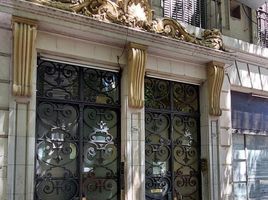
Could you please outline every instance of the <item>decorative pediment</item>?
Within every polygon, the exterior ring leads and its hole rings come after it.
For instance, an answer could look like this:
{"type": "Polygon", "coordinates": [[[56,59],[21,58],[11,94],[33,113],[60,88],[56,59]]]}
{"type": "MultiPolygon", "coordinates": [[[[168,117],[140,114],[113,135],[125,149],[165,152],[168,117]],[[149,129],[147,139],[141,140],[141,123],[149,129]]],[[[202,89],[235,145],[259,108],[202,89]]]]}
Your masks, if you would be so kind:
{"type": "Polygon", "coordinates": [[[116,2],[111,0],[29,0],[29,1],[61,9],[79,14],[85,15],[100,20],[119,24],[134,28],[140,29],[146,31],[163,35],[180,40],[204,46],[215,49],[223,50],[223,44],[221,34],[219,30],[215,29],[209,30],[205,30],[203,34],[202,38],[198,38],[194,35],[187,32],[181,24],[174,20],[170,18],[159,19],[157,20],[153,20],[153,12],[147,0],[117,0],[116,2]]]}

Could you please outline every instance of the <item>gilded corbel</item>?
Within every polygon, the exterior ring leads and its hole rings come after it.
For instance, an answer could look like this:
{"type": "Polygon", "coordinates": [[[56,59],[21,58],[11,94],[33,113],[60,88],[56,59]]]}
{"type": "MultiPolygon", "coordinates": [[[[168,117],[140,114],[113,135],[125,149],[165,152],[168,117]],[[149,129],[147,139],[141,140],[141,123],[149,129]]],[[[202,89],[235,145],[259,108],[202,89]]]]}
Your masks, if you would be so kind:
{"type": "Polygon", "coordinates": [[[213,62],[208,63],[207,68],[208,85],[209,103],[209,111],[210,115],[217,116],[221,116],[222,112],[220,108],[220,96],[223,82],[224,78],[224,63],[217,62],[211,61],[213,62]]]}
{"type": "Polygon", "coordinates": [[[128,99],[128,103],[129,107],[136,108],[142,108],[144,105],[144,85],[145,65],[147,57],[147,47],[145,46],[133,43],[129,43],[128,54],[128,88],[129,92],[128,99]]]}
{"type": "Polygon", "coordinates": [[[14,96],[27,97],[31,96],[32,74],[33,62],[33,58],[35,50],[35,42],[37,31],[37,21],[31,20],[24,18],[13,16],[12,20],[13,36],[13,81],[12,92],[14,96]]]}

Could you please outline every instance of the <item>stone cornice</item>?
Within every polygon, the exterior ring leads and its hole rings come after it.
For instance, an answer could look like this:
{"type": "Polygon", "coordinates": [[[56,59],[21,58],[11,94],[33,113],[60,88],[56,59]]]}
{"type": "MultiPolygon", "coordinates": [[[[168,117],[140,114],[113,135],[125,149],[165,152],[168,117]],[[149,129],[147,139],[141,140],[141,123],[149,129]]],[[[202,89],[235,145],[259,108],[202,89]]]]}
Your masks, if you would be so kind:
{"type": "Polygon", "coordinates": [[[81,1],[77,0],[28,0],[28,1],[62,10],[80,15],[87,16],[91,17],[98,20],[122,25],[129,27],[163,35],[168,37],[211,48],[220,50],[224,50],[223,45],[222,36],[219,30],[215,29],[208,30],[204,30],[202,38],[199,38],[194,35],[188,33],[185,29],[180,23],[175,20],[168,18],[153,20],[153,12],[147,0],[118,0],[115,2],[111,0],[85,0],[81,1]]]}
{"type": "Polygon", "coordinates": [[[87,40],[92,40],[92,36],[94,36],[94,42],[101,42],[105,44],[124,46],[125,41],[138,43],[149,46],[148,49],[148,53],[152,53],[164,55],[171,58],[177,59],[182,58],[197,63],[206,63],[210,61],[212,56],[217,61],[232,63],[235,58],[234,54],[217,50],[203,46],[194,44],[158,34],[121,25],[98,20],[93,18],[84,16],[38,4],[20,0],[15,0],[11,1],[7,0],[0,0],[0,11],[12,14],[16,13],[17,16],[25,17],[39,21],[38,22],[38,30],[44,31],[87,40]]]}
{"type": "Polygon", "coordinates": [[[74,0],[27,0],[37,4],[46,6],[65,11],[79,15],[88,16],[98,20],[123,25],[129,27],[163,35],[172,38],[215,49],[223,50],[223,46],[222,39],[220,31],[215,29],[209,30],[205,30],[203,33],[203,38],[199,38],[194,35],[188,33],[182,25],[176,21],[172,19],[168,18],[153,20],[153,12],[147,0],[117,0],[116,3],[111,0],[86,0],[82,1],[74,0]]]}

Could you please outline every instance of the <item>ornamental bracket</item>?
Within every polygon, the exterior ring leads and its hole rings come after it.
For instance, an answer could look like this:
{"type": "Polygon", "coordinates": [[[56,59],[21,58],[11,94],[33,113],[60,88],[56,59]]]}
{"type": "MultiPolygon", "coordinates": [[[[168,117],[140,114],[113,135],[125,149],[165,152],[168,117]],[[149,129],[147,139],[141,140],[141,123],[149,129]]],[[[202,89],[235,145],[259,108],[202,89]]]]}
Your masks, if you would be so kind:
{"type": "Polygon", "coordinates": [[[33,61],[33,57],[35,50],[35,42],[37,31],[37,21],[31,20],[24,18],[13,16],[12,20],[13,30],[13,81],[12,92],[14,96],[21,97],[30,97],[32,90],[31,85],[32,87],[32,75],[33,61]]]}
{"type": "Polygon", "coordinates": [[[147,47],[139,44],[134,43],[130,43],[128,49],[128,89],[129,93],[128,98],[128,103],[129,107],[141,109],[144,105],[144,81],[145,69],[145,65],[147,58],[147,47]]]}
{"type": "Polygon", "coordinates": [[[224,78],[224,63],[223,63],[212,61],[207,64],[207,70],[208,84],[209,104],[209,111],[210,115],[215,116],[221,116],[222,112],[222,111],[220,108],[220,98],[222,86],[224,78]]]}

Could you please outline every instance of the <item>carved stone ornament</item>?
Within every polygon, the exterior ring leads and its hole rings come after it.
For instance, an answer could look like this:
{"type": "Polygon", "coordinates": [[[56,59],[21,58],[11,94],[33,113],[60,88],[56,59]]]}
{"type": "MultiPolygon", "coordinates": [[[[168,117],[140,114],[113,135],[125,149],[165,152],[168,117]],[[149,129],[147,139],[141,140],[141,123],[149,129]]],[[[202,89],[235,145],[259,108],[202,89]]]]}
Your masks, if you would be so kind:
{"type": "Polygon", "coordinates": [[[37,22],[29,19],[13,16],[12,20],[13,24],[13,39],[14,37],[13,44],[13,79],[12,92],[14,96],[21,97],[30,97],[32,90],[31,85],[32,87],[32,78],[33,58],[35,50],[35,42],[37,30],[36,31],[37,26],[37,22]]]}
{"type": "Polygon", "coordinates": [[[29,1],[37,3],[80,14],[92,17],[99,20],[104,21],[115,23],[126,26],[143,30],[150,32],[156,33],[180,40],[219,50],[223,50],[223,43],[220,31],[216,29],[209,30],[205,30],[203,34],[203,38],[198,38],[192,34],[189,34],[180,23],[172,19],[168,18],[153,20],[153,12],[147,0],[118,0],[115,2],[111,0],[27,0],[29,1]]]}
{"type": "Polygon", "coordinates": [[[145,65],[147,57],[147,47],[145,46],[133,43],[129,43],[128,56],[128,89],[129,93],[128,98],[128,103],[129,107],[136,108],[143,108],[144,104],[144,85],[145,65]]]}
{"type": "Polygon", "coordinates": [[[213,62],[215,61],[208,63],[207,68],[208,85],[209,103],[209,111],[210,115],[215,116],[221,116],[222,112],[220,108],[220,96],[223,82],[224,78],[224,64],[219,62],[213,62]]]}

